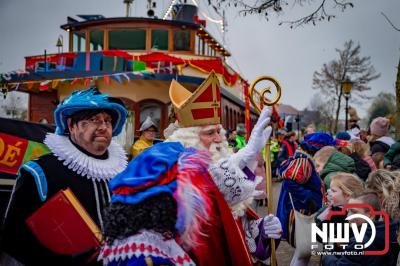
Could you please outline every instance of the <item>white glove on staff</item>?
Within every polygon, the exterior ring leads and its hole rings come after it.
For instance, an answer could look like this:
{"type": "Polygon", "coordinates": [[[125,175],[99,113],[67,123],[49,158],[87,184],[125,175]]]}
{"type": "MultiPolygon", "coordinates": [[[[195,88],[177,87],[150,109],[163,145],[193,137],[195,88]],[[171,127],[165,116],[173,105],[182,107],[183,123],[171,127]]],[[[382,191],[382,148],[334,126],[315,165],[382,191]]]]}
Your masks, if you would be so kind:
{"type": "Polygon", "coordinates": [[[276,217],[271,214],[269,215],[264,217],[264,232],[265,234],[268,238],[279,239],[281,238],[282,231],[282,227],[280,222],[278,218],[276,217]]]}
{"type": "Polygon", "coordinates": [[[243,169],[249,162],[253,160],[256,154],[260,153],[265,146],[270,136],[272,131],[272,127],[270,126],[267,127],[270,121],[270,107],[264,107],[256,124],[253,129],[247,145],[232,156],[234,161],[238,163],[239,167],[243,169]]]}

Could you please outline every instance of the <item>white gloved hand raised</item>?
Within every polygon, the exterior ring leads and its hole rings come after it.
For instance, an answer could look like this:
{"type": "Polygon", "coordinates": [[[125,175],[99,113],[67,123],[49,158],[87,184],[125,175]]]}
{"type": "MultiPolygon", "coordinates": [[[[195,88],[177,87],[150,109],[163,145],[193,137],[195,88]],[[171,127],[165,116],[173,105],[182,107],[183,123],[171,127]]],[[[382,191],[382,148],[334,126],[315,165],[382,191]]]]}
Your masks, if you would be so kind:
{"type": "Polygon", "coordinates": [[[268,215],[263,218],[264,222],[264,233],[268,238],[279,239],[281,238],[282,231],[282,227],[280,222],[278,218],[275,216],[271,214],[269,215],[268,215]]]}
{"type": "Polygon", "coordinates": [[[239,165],[240,168],[242,168],[246,165],[252,160],[253,160],[256,155],[262,151],[270,137],[272,131],[272,127],[270,126],[267,127],[270,121],[270,107],[264,107],[257,122],[254,127],[248,142],[246,146],[238,151],[237,153],[233,155],[236,158],[233,158],[239,165]]]}

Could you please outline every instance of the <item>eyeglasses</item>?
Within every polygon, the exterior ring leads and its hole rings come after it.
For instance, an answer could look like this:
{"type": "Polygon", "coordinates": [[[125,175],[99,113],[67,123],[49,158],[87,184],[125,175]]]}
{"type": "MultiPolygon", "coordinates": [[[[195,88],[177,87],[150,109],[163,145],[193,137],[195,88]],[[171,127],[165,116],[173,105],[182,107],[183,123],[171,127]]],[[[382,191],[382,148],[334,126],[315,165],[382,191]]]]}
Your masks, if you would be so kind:
{"type": "Polygon", "coordinates": [[[112,120],[110,119],[102,120],[104,119],[93,118],[91,118],[87,120],[82,121],[90,125],[98,128],[99,127],[104,124],[107,128],[111,128],[112,126],[112,120]]]}

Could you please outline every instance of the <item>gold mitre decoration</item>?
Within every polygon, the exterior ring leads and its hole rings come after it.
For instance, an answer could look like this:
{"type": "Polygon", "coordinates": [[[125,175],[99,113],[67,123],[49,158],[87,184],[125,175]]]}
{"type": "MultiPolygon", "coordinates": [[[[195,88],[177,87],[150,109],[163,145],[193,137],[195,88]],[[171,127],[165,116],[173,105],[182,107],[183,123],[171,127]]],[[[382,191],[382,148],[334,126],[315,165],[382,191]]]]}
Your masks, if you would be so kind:
{"type": "Polygon", "coordinates": [[[192,93],[176,81],[172,80],[169,91],[169,95],[171,99],[180,127],[188,127],[209,125],[221,123],[221,102],[220,87],[218,79],[214,71],[213,70],[200,86],[192,93]]]}

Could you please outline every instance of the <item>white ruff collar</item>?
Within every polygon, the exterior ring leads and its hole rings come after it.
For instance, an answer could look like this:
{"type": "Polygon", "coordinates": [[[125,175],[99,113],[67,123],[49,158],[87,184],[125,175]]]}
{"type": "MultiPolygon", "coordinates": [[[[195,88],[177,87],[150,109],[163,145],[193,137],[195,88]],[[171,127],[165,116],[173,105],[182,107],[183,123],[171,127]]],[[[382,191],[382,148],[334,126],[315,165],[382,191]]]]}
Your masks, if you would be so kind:
{"type": "Polygon", "coordinates": [[[63,164],[73,171],[82,176],[86,176],[88,179],[97,180],[109,180],[126,168],[127,164],[127,160],[126,153],[120,145],[113,140],[108,148],[108,158],[103,160],[89,156],[82,152],[73,145],[67,136],[56,135],[52,133],[48,133],[45,138],[44,142],[60,161],[64,161],[63,164]]]}

